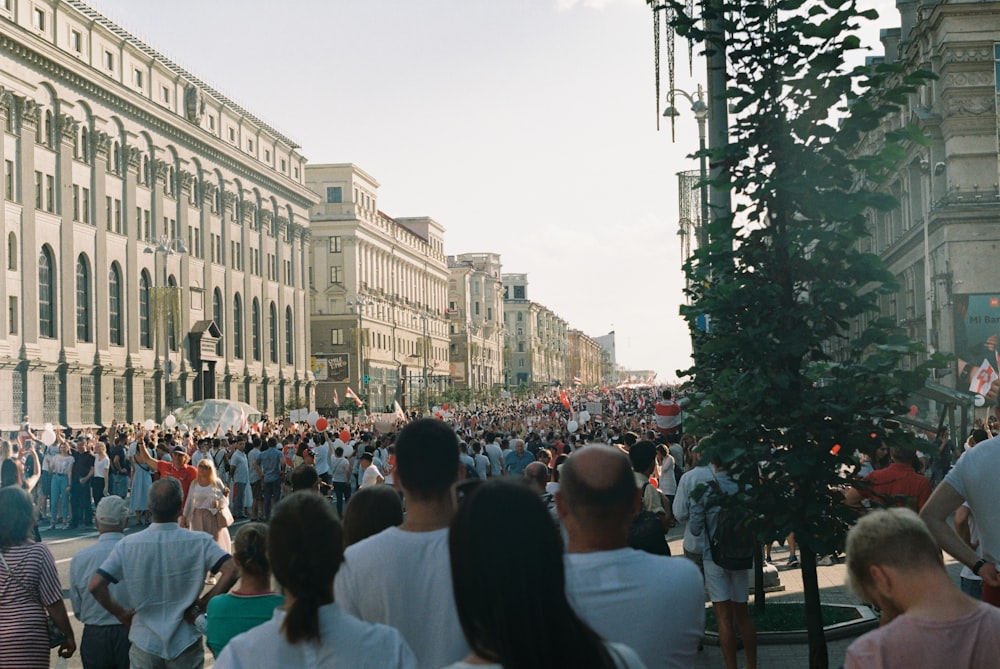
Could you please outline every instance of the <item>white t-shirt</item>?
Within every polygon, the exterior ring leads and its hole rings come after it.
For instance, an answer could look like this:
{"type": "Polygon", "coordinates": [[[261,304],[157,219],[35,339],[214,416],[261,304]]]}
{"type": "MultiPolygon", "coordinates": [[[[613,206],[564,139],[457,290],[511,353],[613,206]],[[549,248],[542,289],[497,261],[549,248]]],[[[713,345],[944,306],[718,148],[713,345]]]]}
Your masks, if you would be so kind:
{"type": "Polygon", "coordinates": [[[448,528],[427,532],[412,532],[391,527],[346,549],[344,563],[337,573],[335,581],[335,599],[345,611],[366,621],[383,623],[398,629],[414,652],[421,669],[437,669],[465,658],[470,652],[459,623],[453,595],[448,546],[448,528]]]}
{"type": "MultiPolygon", "coordinates": [[[[708,466],[698,466],[682,475],[677,487],[672,509],[675,519],[680,523],[688,520],[693,502],[691,495],[692,491],[700,484],[706,484],[713,479],[713,469],[708,466]]],[[[684,532],[683,547],[685,551],[693,554],[702,555],[705,549],[705,533],[703,532],[698,535],[692,533],[687,523],[684,532]]]]}
{"type": "Polygon", "coordinates": [[[249,483],[249,469],[248,460],[245,453],[239,449],[235,449],[230,457],[230,466],[234,469],[233,478],[233,483],[249,483]]]}
{"type": "Polygon", "coordinates": [[[320,643],[309,642],[289,643],[279,628],[286,613],[278,608],[271,620],[233,638],[225,647],[213,665],[218,669],[235,669],[263,667],[376,667],[390,669],[417,669],[415,656],[397,630],[383,625],[364,622],[344,612],[337,602],[319,607],[320,643]]]}
{"type": "MultiPolygon", "coordinates": [[[[623,644],[606,642],[608,648],[617,669],[647,669],[646,665],[644,664],[634,650],[623,644]]],[[[502,664],[474,664],[462,661],[447,666],[443,669],[503,669],[502,664]]]]}
{"type": "Polygon", "coordinates": [[[316,473],[321,476],[330,472],[330,455],[331,451],[329,442],[324,442],[324,443],[314,448],[315,464],[316,473]]]}
{"type": "Polygon", "coordinates": [[[567,554],[565,558],[567,596],[576,613],[604,639],[625,644],[636,652],[649,669],[689,669],[693,667],[704,627],[704,597],[702,577],[696,565],[685,558],[660,556],[629,548],[614,550],[567,554]]]}
{"type": "Polygon", "coordinates": [[[108,472],[110,467],[110,458],[106,456],[103,459],[95,458],[94,467],[94,478],[107,479],[108,472]]]}
{"type": "Polygon", "coordinates": [[[490,442],[484,446],[484,451],[490,462],[491,469],[490,474],[492,476],[500,476],[502,473],[503,462],[504,456],[501,448],[498,444],[490,442]]]}
{"type": "Polygon", "coordinates": [[[260,481],[261,477],[257,470],[254,466],[258,461],[260,453],[259,449],[255,448],[246,453],[248,462],[248,475],[249,483],[254,483],[260,481]]]}
{"type": "Polygon", "coordinates": [[[365,488],[377,484],[378,477],[382,475],[375,463],[364,469],[361,483],[360,483],[359,488],[365,488]]]}

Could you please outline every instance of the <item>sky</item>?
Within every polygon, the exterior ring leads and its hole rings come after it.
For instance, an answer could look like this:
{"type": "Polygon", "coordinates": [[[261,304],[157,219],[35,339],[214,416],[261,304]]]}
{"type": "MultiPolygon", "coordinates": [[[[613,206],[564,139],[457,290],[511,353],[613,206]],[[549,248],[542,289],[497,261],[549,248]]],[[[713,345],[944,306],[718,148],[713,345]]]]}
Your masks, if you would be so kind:
{"type": "MultiPolygon", "coordinates": [[[[685,322],[678,315],[684,281],[678,228],[677,171],[696,169],[697,128],[686,102],[681,101],[674,143],[667,122],[657,128],[652,17],[644,0],[325,0],[90,0],[89,5],[298,143],[310,163],[355,163],[379,182],[379,208],[391,217],[430,216],[445,227],[445,253],[500,252],[504,272],[529,274],[528,298],[547,306],[575,328],[595,337],[615,330],[618,362],[628,368],[656,370],[658,382],[672,382],[690,363],[690,342],[685,322]]],[[[686,44],[678,39],[676,87],[692,92],[704,77],[696,54],[694,72],[689,74],[686,44]]],[[[663,98],[667,87],[665,47],[662,64],[663,98]]]]}

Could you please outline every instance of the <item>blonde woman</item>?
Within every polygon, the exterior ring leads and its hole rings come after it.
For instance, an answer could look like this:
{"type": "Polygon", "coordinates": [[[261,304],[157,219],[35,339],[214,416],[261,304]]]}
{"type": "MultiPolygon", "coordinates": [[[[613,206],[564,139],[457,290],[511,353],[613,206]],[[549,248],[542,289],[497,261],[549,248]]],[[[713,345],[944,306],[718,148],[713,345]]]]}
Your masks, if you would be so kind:
{"type": "Polygon", "coordinates": [[[197,467],[197,477],[190,486],[184,512],[188,527],[194,531],[201,531],[210,534],[219,546],[228,553],[231,553],[231,540],[228,528],[232,518],[228,511],[229,501],[229,491],[218,478],[212,458],[205,458],[200,461],[197,467]]]}
{"type": "Polygon", "coordinates": [[[108,492],[109,472],[111,461],[107,453],[107,448],[105,442],[99,441],[96,444],[95,459],[93,469],[93,476],[90,481],[93,502],[95,507],[108,492]]]}

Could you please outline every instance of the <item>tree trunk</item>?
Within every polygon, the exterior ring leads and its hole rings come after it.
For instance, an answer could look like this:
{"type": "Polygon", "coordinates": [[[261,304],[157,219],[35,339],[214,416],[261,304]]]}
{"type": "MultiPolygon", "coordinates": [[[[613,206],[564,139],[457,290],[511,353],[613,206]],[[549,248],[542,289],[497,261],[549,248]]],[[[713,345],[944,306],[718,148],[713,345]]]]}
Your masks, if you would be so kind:
{"type": "Polygon", "coordinates": [[[828,669],[829,661],[824,631],[816,567],[816,556],[809,547],[800,542],[799,546],[800,550],[801,571],[803,586],[807,634],[809,647],[809,669],[828,669]]]}
{"type": "Polygon", "coordinates": [[[763,614],[765,609],[764,572],[763,574],[764,556],[764,545],[757,543],[756,557],[754,564],[754,611],[759,614],[763,614]]]}

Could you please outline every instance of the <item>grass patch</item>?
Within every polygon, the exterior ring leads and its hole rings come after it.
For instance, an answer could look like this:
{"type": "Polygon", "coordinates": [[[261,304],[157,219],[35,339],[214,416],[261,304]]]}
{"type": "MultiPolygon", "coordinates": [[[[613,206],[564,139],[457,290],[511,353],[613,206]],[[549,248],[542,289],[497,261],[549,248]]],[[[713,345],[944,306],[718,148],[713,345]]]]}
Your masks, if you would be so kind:
{"type": "MultiPolygon", "coordinates": [[[[766,602],[764,614],[758,614],[755,610],[751,600],[750,605],[750,612],[758,632],[782,632],[801,631],[805,630],[805,604],[800,602],[766,602]]],[[[862,619],[861,614],[853,607],[846,607],[823,604],[821,608],[824,627],[832,625],[862,619]]],[[[706,631],[714,633],[719,632],[713,608],[706,608],[706,631]]]]}

